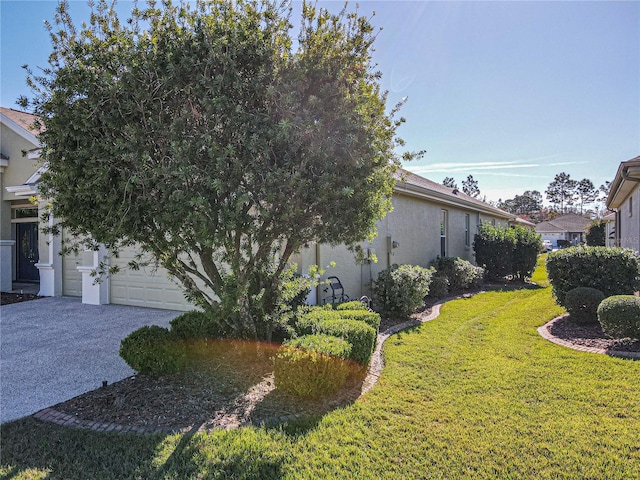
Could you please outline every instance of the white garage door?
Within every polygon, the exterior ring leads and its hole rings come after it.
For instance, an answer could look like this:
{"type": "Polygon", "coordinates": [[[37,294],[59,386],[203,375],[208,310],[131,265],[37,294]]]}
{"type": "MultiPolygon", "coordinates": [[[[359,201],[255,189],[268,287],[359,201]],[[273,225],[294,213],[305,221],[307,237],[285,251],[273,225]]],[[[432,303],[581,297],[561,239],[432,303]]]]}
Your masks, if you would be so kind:
{"type": "Polygon", "coordinates": [[[111,257],[111,264],[120,266],[121,271],[110,278],[110,302],[116,304],[186,311],[194,309],[185,299],[180,288],[168,276],[165,269],[159,268],[154,271],[152,267],[142,268],[136,271],[128,269],[128,263],[133,260],[136,253],[132,248],[120,252],[119,258],[111,257]]]}
{"type": "Polygon", "coordinates": [[[82,297],[82,274],[77,269],[78,266],[82,265],[83,254],[70,254],[62,257],[62,267],[63,271],[62,276],[62,294],[66,296],[82,297]]]}

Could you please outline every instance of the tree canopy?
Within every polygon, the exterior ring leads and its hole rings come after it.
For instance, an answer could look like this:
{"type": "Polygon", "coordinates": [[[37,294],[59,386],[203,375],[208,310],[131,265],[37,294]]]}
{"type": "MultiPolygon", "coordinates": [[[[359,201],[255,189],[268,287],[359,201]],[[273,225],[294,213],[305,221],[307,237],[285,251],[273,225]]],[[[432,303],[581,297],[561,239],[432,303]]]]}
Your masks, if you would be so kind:
{"type": "Polygon", "coordinates": [[[476,198],[480,196],[480,191],[477,180],[474,179],[472,175],[469,175],[466,180],[462,181],[462,188],[464,193],[473,197],[476,198]]]}
{"type": "Polygon", "coordinates": [[[292,254],[313,241],[352,244],[374,234],[376,222],[390,210],[394,171],[400,163],[393,149],[402,141],[396,138],[398,106],[387,113],[385,96],[370,56],[376,33],[368,20],[344,9],[338,16],[304,3],[297,42],[291,37],[291,12],[286,5],[265,1],[221,0],[176,6],[169,1],[132,9],[131,18],[121,23],[111,4],[101,0],[94,6],[89,24],[76,28],[63,1],[50,30],[53,49],[43,75],[28,74],[35,97],[28,101],[45,128],[42,138],[48,171],[42,178],[41,192],[52,200],[52,211],[69,231],[113,249],[134,245],[150,255],[181,283],[189,299],[205,309],[226,308],[220,317],[234,335],[269,337],[275,320],[273,314],[282,298],[280,286],[292,254]]]}

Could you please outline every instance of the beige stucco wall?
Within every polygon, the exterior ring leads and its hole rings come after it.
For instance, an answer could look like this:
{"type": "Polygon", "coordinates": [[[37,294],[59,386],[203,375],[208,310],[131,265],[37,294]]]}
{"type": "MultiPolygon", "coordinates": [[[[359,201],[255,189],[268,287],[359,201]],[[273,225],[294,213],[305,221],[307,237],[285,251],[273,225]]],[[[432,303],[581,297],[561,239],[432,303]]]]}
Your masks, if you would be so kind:
{"type": "MultiPolygon", "coordinates": [[[[312,245],[292,258],[298,265],[299,273],[305,273],[310,265],[317,264],[323,268],[335,261],[335,267],[326,269],[323,279],[329,276],[338,276],[347,294],[352,298],[358,298],[363,295],[371,296],[370,281],[376,279],[379,272],[392,264],[408,264],[426,267],[441,253],[440,220],[443,208],[447,213],[447,232],[446,255],[455,256],[474,262],[473,237],[480,222],[493,222],[497,225],[508,226],[508,220],[480,214],[476,211],[446,205],[404,194],[394,194],[392,201],[395,209],[377,224],[378,236],[371,242],[364,242],[360,244],[363,250],[373,249],[378,259],[377,263],[367,262],[360,264],[356,263],[354,254],[344,246],[312,245]],[[465,245],[465,215],[469,215],[469,245],[465,245]],[[398,242],[398,247],[393,247],[393,241],[398,242]]],[[[320,286],[317,293],[319,303],[331,293],[326,286],[320,286]]]]}
{"type": "Polygon", "coordinates": [[[637,184],[621,205],[620,212],[620,246],[627,248],[631,248],[640,252],[640,184],[637,184]]]}

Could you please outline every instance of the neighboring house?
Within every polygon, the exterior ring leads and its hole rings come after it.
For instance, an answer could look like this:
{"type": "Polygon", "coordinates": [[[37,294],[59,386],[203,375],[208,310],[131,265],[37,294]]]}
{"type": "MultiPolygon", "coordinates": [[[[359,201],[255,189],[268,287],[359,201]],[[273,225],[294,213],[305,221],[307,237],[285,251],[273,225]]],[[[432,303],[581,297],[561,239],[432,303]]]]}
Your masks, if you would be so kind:
{"type": "Polygon", "coordinates": [[[608,208],[615,211],[615,244],[622,247],[631,248],[640,252],[640,156],[639,156],[620,164],[612,184],[606,204],[608,208]]]}
{"type": "Polygon", "coordinates": [[[34,187],[34,176],[38,169],[40,146],[37,136],[38,132],[33,125],[35,119],[32,115],[8,108],[0,108],[0,291],[12,291],[12,282],[39,282],[39,272],[37,266],[40,256],[38,221],[38,207],[30,202],[30,197],[36,194],[34,187]]]}
{"type": "Polygon", "coordinates": [[[536,224],[532,222],[527,219],[517,216],[509,221],[509,225],[512,226],[523,226],[521,227],[527,228],[531,230],[535,230],[536,226],[536,224]]]}
{"type": "Polygon", "coordinates": [[[605,223],[605,246],[610,247],[616,246],[616,231],[615,227],[616,213],[614,212],[609,212],[601,218],[605,223]]]}
{"type": "Polygon", "coordinates": [[[542,240],[549,240],[554,247],[558,247],[558,240],[564,241],[568,241],[570,245],[574,246],[584,241],[586,231],[591,222],[590,219],[576,214],[570,213],[561,216],[549,221],[546,221],[536,224],[536,232],[542,236],[542,240]]]}
{"type": "MultiPolygon", "coordinates": [[[[121,251],[119,257],[109,257],[108,251],[86,252],[76,256],[60,256],[61,239],[38,231],[38,210],[29,201],[29,197],[37,195],[37,181],[39,177],[38,151],[40,146],[29,126],[35,120],[31,115],[2,108],[2,272],[9,272],[1,291],[11,290],[11,280],[22,280],[23,263],[30,266],[29,281],[40,282],[40,294],[47,296],[65,295],[82,297],[83,303],[98,304],[111,303],[181,310],[188,310],[192,308],[184,298],[180,289],[167,275],[163,268],[133,271],[126,268],[137,252],[132,249],[121,251]],[[90,274],[97,264],[106,258],[122,268],[120,272],[98,284],[90,274]],[[32,152],[24,158],[21,151],[32,152]]],[[[377,224],[378,236],[371,242],[361,243],[366,259],[357,264],[355,255],[344,246],[314,245],[293,256],[300,273],[305,273],[312,263],[324,267],[335,261],[336,267],[326,269],[325,276],[339,276],[348,296],[355,298],[370,294],[369,284],[381,270],[394,263],[426,266],[438,256],[457,256],[474,262],[472,243],[481,221],[504,226],[516,221],[512,215],[457,190],[446,187],[404,170],[399,170],[392,200],[394,210],[377,224]]],[[[307,298],[311,302],[320,304],[325,297],[324,287],[320,287],[307,298]]],[[[46,203],[40,198],[40,212],[46,203]]]]}

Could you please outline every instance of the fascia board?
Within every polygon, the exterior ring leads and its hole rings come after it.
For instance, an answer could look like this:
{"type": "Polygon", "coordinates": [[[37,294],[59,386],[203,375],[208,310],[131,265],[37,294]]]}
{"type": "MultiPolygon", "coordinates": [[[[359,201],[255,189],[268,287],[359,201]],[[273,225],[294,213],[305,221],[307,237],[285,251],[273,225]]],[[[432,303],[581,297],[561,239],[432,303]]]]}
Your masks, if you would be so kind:
{"type": "Polygon", "coordinates": [[[610,192],[606,202],[607,208],[614,209],[620,208],[621,206],[637,184],[636,182],[625,181],[623,177],[625,171],[630,176],[640,178],[640,160],[631,160],[633,161],[623,162],[620,164],[615,177],[612,183],[610,192]]]}

